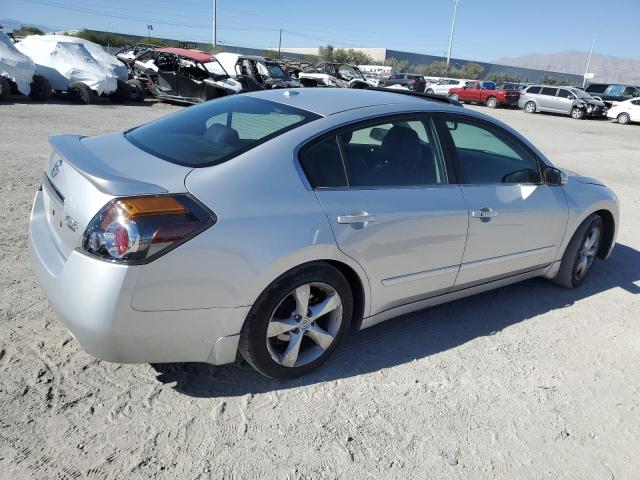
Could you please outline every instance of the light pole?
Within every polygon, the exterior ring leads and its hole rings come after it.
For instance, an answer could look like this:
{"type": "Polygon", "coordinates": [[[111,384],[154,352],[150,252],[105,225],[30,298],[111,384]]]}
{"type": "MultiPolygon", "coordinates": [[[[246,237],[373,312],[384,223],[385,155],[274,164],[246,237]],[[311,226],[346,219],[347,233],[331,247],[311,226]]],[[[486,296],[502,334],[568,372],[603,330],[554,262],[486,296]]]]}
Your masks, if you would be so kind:
{"type": "Polygon", "coordinates": [[[587,76],[589,72],[591,62],[596,38],[599,35],[595,34],[593,36],[591,49],[590,51],[584,77],[583,80],[583,86],[585,86],[587,81],[587,76]]]}
{"type": "Polygon", "coordinates": [[[457,7],[460,0],[453,0],[454,2],[454,10],[451,29],[448,48],[447,57],[447,68],[450,64],[451,54],[453,38],[454,34],[455,26],[457,11],[457,7]]]}
{"type": "Polygon", "coordinates": [[[216,0],[212,0],[212,45],[214,49],[217,45],[217,4],[216,0]]]}
{"type": "Polygon", "coordinates": [[[151,32],[153,29],[153,25],[149,24],[147,24],[148,36],[150,42],[151,38],[151,32]]]}

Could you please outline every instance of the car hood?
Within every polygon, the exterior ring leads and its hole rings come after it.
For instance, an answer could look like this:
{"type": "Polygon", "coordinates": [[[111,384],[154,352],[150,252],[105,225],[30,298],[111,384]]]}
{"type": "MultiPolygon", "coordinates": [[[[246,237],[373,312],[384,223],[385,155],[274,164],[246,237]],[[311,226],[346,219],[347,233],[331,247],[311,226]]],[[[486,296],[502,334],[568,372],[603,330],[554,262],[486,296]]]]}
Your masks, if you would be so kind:
{"type": "Polygon", "coordinates": [[[581,175],[580,173],[574,171],[563,169],[562,171],[569,177],[569,181],[574,181],[585,184],[590,184],[594,185],[605,186],[603,182],[595,178],[581,175]]]}

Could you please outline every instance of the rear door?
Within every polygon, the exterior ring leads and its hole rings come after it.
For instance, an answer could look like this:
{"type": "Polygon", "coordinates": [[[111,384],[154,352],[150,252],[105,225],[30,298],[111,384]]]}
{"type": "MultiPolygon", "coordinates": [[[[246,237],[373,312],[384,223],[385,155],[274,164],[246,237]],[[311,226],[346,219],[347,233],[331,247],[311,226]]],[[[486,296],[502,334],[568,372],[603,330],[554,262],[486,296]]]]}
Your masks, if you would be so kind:
{"type": "Polygon", "coordinates": [[[177,65],[179,65],[177,83],[179,95],[186,98],[205,98],[205,90],[206,88],[205,79],[209,78],[209,74],[205,68],[199,63],[191,59],[184,58],[180,58],[177,65]]]}
{"type": "Polygon", "coordinates": [[[432,119],[427,114],[407,117],[390,117],[367,124],[361,124],[335,132],[301,151],[301,163],[327,215],[339,248],[363,267],[369,276],[372,292],[372,314],[400,305],[445,292],[451,289],[458,271],[465,244],[468,224],[467,209],[459,187],[449,182],[451,170],[446,167],[442,153],[438,145],[432,119]]]}
{"type": "Polygon", "coordinates": [[[543,87],[539,96],[538,97],[539,106],[545,110],[556,112],[560,111],[557,101],[556,94],[558,90],[556,87],[543,87]]]}
{"type": "Polygon", "coordinates": [[[550,264],[554,259],[564,236],[568,213],[568,207],[561,187],[542,184],[541,161],[525,144],[504,130],[483,120],[460,115],[439,116],[441,136],[445,141],[446,151],[455,161],[459,169],[462,193],[469,209],[469,224],[468,239],[455,287],[463,287],[541,268],[550,264]]]}

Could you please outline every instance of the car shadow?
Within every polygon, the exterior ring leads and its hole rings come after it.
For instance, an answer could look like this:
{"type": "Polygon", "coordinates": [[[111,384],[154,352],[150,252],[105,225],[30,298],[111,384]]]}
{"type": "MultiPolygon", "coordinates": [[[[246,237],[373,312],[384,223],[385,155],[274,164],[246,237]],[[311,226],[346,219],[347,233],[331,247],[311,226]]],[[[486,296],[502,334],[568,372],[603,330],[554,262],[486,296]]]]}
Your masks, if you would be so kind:
{"type": "MultiPolygon", "coordinates": [[[[65,94],[55,94],[45,101],[36,101],[26,96],[14,95],[9,96],[0,101],[0,105],[4,104],[17,105],[42,105],[46,104],[59,105],[74,105],[80,107],[86,106],[82,104],[65,94]]],[[[157,103],[156,99],[152,98],[145,99],[144,101],[136,102],[129,101],[115,102],[107,97],[103,97],[93,96],[91,105],[111,107],[126,106],[135,106],[150,107],[157,103]]]]}
{"type": "Polygon", "coordinates": [[[581,287],[569,290],[556,286],[541,277],[396,318],[360,332],[352,332],[328,361],[318,370],[298,379],[287,381],[272,380],[262,376],[241,359],[233,365],[216,366],[204,363],[153,364],[159,381],[166,384],[175,383],[172,388],[186,395],[199,397],[238,396],[299,387],[373,372],[392,367],[460,346],[476,338],[494,334],[510,326],[548,312],[569,306],[580,300],[618,287],[633,295],[640,294],[640,287],[634,283],[640,280],[640,252],[630,247],[618,244],[607,262],[597,262],[592,273],[581,287]]]}

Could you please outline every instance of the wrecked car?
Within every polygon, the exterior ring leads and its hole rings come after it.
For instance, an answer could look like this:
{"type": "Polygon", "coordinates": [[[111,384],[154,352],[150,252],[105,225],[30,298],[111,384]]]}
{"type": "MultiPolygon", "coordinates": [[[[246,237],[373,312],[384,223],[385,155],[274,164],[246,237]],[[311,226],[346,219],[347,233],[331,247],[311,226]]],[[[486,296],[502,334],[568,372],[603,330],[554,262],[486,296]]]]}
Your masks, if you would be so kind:
{"type": "Polygon", "coordinates": [[[317,65],[311,70],[301,72],[298,76],[301,86],[306,87],[328,87],[351,88],[364,88],[377,87],[378,83],[374,80],[368,80],[356,66],[347,64],[333,63],[322,63],[317,65]]]}
{"type": "Polygon", "coordinates": [[[136,57],[132,66],[134,78],[144,83],[148,91],[157,98],[180,103],[193,104],[228,95],[243,92],[243,86],[238,80],[231,78],[217,59],[212,55],[200,51],[181,48],[165,47],[146,51],[136,57]]]}
{"type": "MultiPolygon", "coordinates": [[[[81,103],[88,104],[92,102],[94,96],[111,96],[114,100],[119,99],[118,84],[118,75],[113,66],[105,62],[103,56],[99,55],[97,60],[85,45],[86,41],[65,36],[57,35],[33,35],[27,37],[15,45],[19,51],[30,58],[36,64],[36,72],[46,78],[55,92],[68,94],[81,103]]],[[[110,54],[102,50],[105,56],[110,54]]],[[[90,44],[89,48],[94,49],[90,44]]]]}
{"type": "Polygon", "coordinates": [[[250,56],[226,52],[215,54],[216,58],[230,75],[242,83],[245,91],[252,91],[281,88],[294,88],[300,86],[299,82],[291,78],[277,62],[271,59],[260,56],[250,56]]]}
{"type": "Polygon", "coordinates": [[[19,94],[28,96],[34,100],[41,101],[48,99],[52,93],[51,86],[45,77],[36,74],[36,67],[33,61],[28,57],[17,50],[11,38],[5,32],[0,32],[0,101],[11,94],[19,94]]]}

